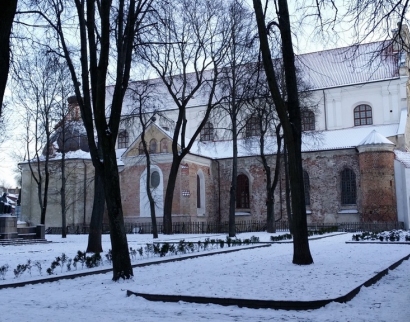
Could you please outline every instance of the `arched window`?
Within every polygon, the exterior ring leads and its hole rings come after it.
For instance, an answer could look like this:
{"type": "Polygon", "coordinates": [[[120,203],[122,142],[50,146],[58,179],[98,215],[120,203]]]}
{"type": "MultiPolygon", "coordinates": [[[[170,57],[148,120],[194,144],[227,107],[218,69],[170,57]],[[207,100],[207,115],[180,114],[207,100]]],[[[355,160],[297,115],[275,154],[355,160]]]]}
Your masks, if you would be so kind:
{"type": "Polygon", "coordinates": [[[144,153],[144,148],[142,140],[139,144],[139,150],[138,148],[139,154],[139,155],[143,155],[144,153]]]}
{"type": "Polygon", "coordinates": [[[158,171],[156,170],[152,170],[154,171],[151,171],[150,183],[150,187],[155,189],[156,188],[159,186],[160,182],[160,175],[158,171]]]}
{"type": "Polygon", "coordinates": [[[354,108],[354,125],[356,126],[365,125],[369,125],[373,124],[372,117],[372,110],[371,106],[365,104],[361,104],[354,108]]]}
{"type": "Polygon", "coordinates": [[[307,172],[308,171],[303,170],[303,178],[304,186],[305,200],[305,204],[306,206],[310,206],[310,183],[309,176],[307,172]]]}
{"type": "Polygon", "coordinates": [[[161,153],[168,153],[168,140],[165,138],[160,141],[161,153]]]}
{"type": "Polygon", "coordinates": [[[151,139],[149,146],[149,152],[150,154],[154,154],[157,153],[157,141],[155,139],[151,139]]]}
{"type": "Polygon", "coordinates": [[[302,111],[301,112],[301,117],[302,131],[311,131],[315,130],[315,115],[312,111],[308,110],[304,110],[302,111]]]}
{"type": "Polygon", "coordinates": [[[206,122],[200,133],[200,141],[213,141],[214,139],[214,127],[212,123],[208,122],[206,122]]]}
{"type": "Polygon", "coordinates": [[[118,147],[119,149],[123,148],[127,148],[128,146],[129,140],[129,136],[127,131],[125,130],[121,130],[118,135],[118,147]]]}
{"type": "Polygon", "coordinates": [[[344,205],[355,205],[356,203],[356,176],[352,169],[346,168],[341,173],[341,204],[344,205]]]}
{"type": "Polygon", "coordinates": [[[256,136],[260,135],[260,129],[259,122],[259,118],[257,117],[251,116],[247,121],[245,131],[245,136],[248,137],[256,136]]]}
{"type": "Polygon", "coordinates": [[[237,182],[236,203],[236,208],[242,209],[246,209],[250,208],[249,197],[249,180],[247,176],[243,174],[241,174],[237,176],[237,182]]]}

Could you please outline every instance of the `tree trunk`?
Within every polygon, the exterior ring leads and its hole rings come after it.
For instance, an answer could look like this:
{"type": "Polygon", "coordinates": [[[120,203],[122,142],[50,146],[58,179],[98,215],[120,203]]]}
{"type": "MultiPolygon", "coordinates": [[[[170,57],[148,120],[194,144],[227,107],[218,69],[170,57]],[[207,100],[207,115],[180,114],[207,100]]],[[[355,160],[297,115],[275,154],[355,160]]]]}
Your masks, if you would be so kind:
{"type": "MultiPolygon", "coordinates": [[[[62,238],[66,238],[67,234],[66,213],[67,212],[66,205],[66,186],[65,165],[65,151],[63,146],[62,158],[61,163],[61,191],[60,189],[61,201],[62,221],[62,238]]],[[[65,137],[64,133],[65,129],[63,125],[63,143],[65,139],[65,137]]]]}
{"type": "MultiPolygon", "coordinates": [[[[236,117],[232,117],[232,131],[233,137],[232,136],[233,151],[232,166],[231,185],[230,190],[229,211],[229,237],[235,237],[236,235],[235,213],[236,207],[237,180],[237,134],[236,117]]],[[[237,112],[235,110],[234,114],[237,112]]]]}
{"type": "MultiPolygon", "coordinates": [[[[104,157],[104,191],[110,225],[110,232],[112,251],[113,273],[113,280],[116,281],[121,278],[128,279],[133,276],[133,270],[131,264],[127,240],[124,223],[121,199],[119,179],[115,152],[114,148],[104,147],[103,145],[104,157]]],[[[103,144],[114,144],[114,142],[103,142],[103,144]]],[[[110,141],[110,138],[106,138],[106,141],[110,141]]]]}
{"type": "Polygon", "coordinates": [[[292,235],[293,233],[293,223],[292,219],[291,200],[290,185],[289,172],[288,157],[286,145],[284,147],[284,161],[285,181],[285,198],[286,212],[288,220],[289,230],[292,235]]]}
{"type": "Polygon", "coordinates": [[[288,152],[289,174],[291,186],[294,238],[294,244],[293,264],[306,265],[313,263],[309,247],[307,231],[306,208],[304,200],[304,193],[302,163],[301,148],[301,123],[296,74],[288,8],[286,0],[278,0],[278,19],[279,27],[282,43],[282,54],[284,65],[286,86],[288,102],[285,104],[278,86],[270,52],[265,20],[260,0],[253,0],[258,28],[261,49],[268,85],[283,128],[285,142],[288,152]]]}
{"type": "Polygon", "coordinates": [[[168,180],[164,204],[163,229],[163,234],[173,234],[172,227],[172,210],[173,196],[178,173],[179,167],[181,161],[174,156],[173,159],[168,180]]]}
{"type": "Polygon", "coordinates": [[[92,212],[91,216],[89,229],[88,244],[86,252],[95,253],[100,253],[103,251],[102,244],[102,228],[103,218],[105,207],[105,198],[104,187],[103,182],[102,171],[99,167],[95,167],[94,188],[94,196],[92,212]]]}
{"type": "Polygon", "coordinates": [[[4,95],[8,77],[10,64],[10,38],[13,21],[16,12],[17,4],[18,0],[10,0],[3,2],[0,6],[0,72],[0,118],[2,114],[2,108],[4,95]]]}

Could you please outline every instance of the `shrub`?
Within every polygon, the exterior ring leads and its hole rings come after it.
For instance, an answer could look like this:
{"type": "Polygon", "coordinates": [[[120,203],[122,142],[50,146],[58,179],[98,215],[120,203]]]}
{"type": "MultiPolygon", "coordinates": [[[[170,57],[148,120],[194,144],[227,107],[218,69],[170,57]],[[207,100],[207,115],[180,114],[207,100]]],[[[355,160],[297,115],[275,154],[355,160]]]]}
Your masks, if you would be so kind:
{"type": "Polygon", "coordinates": [[[93,255],[89,256],[86,257],[85,262],[87,268],[89,268],[98,267],[101,263],[102,259],[100,253],[94,253],[93,255]]]}
{"type": "Polygon", "coordinates": [[[6,263],[5,265],[1,266],[0,267],[0,277],[4,280],[9,267],[6,263]]]}

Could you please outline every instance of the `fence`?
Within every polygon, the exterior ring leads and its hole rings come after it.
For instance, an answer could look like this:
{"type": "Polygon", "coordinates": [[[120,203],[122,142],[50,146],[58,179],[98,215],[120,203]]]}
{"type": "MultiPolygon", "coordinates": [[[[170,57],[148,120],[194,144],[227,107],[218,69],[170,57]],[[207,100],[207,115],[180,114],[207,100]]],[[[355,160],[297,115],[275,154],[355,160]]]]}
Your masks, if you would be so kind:
{"type": "MultiPolygon", "coordinates": [[[[370,223],[364,222],[354,222],[350,223],[314,223],[308,224],[308,230],[326,230],[331,229],[335,231],[346,232],[352,232],[371,231],[373,232],[388,231],[395,229],[404,229],[404,222],[398,222],[370,223]]],[[[213,234],[228,233],[229,225],[228,221],[220,223],[210,222],[176,222],[172,224],[172,230],[174,234],[213,234]]],[[[266,230],[266,221],[236,221],[235,225],[237,233],[250,232],[258,232],[266,230]]],[[[145,223],[125,223],[125,229],[127,233],[152,234],[152,225],[149,221],[145,223]]],[[[89,234],[89,226],[81,225],[69,226],[67,232],[69,234],[89,234]]],[[[276,232],[289,231],[289,225],[287,221],[276,222],[276,232]]],[[[46,234],[61,234],[61,227],[48,227],[46,234]]],[[[158,233],[163,233],[163,223],[158,223],[157,226],[158,233]]],[[[109,225],[103,224],[103,233],[109,233],[109,225]]]]}

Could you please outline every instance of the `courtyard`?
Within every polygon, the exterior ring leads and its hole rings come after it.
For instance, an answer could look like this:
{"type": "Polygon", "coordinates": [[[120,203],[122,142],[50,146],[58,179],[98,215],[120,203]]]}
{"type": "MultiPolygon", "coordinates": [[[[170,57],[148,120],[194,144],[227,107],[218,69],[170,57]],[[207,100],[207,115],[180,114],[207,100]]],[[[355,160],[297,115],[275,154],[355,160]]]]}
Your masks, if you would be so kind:
{"type": "MultiPolygon", "coordinates": [[[[45,271],[54,259],[63,254],[73,259],[78,250],[86,249],[87,235],[69,235],[65,240],[56,235],[45,235],[53,243],[15,246],[0,246],[0,267],[7,264],[9,268],[0,285],[43,279],[45,283],[0,289],[0,321],[205,321],[407,321],[410,314],[410,263],[406,259],[396,268],[371,286],[361,288],[359,293],[351,300],[345,303],[333,302],[316,310],[282,310],[241,308],[235,305],[225,306],[210,304],[152,302],[136,296],[127,296],[127,290],[140,293],[153,294],[281,301],[312,301],[337,298],[344,295],[410,254],[410,245],[389,243],[367,244],[351,244],[345,242],[352,240],[352,233],[332,234],[324,236],[312,236],[310,243],[314,264],[309,266],[297,266],[292,264],[293,243],[268,243],[273,234],[261,233],[237,234],[241,240],[254,236],[259,238],[260,244],[210,249],[199,252],[162,257],[138,256],[133,259],[134,279],[111,282],[111,272],[46,283],[49,276],[45,271]],[[13,271],[19,264],[25,264],[28,260],[41,262],[42,274],[34,268],[16,277],[13,271]],[[136,266],[141,264],[172,259],[181,259],[188,256],[192,258],[147,266],[136,266]],[[216,255],[194,258],[192,256],[206,253],[216,255]],[[266,247],[245,249],[259,245],[266,247]],[[223,253],[232,250],[239,251],[223,253]]],[[[181,240],[196,242],[205,238],[226,239],[226,235],[161,235],[155,242],[177,243],[181,240]]],[[[66,267],[56,267],[52,277],[109,269],[110,264],[105,260],[102,266],[90,269],[79,266],[68,271],[66,267]]],[[[130,248],[137,249],[154,241],[151,235],[127,234],[130,248]]],[[[103,260],[110,247],[109,236],[103,235],[103,260]]]]}

